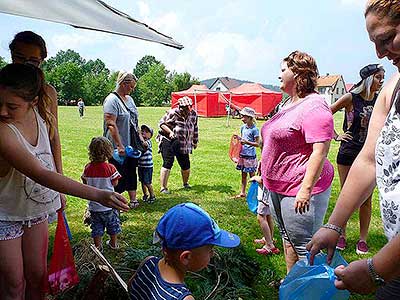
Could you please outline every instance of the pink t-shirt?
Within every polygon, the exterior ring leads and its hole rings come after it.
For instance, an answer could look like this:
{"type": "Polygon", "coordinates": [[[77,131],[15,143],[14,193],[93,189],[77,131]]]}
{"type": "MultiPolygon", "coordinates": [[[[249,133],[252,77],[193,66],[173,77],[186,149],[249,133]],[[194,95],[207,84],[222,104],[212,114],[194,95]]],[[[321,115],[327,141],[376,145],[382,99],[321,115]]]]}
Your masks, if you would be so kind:
{"type": "MultiPolygon", "coordinates": [[[[329,141],[333,138],[334,134],[333,116],[328,106],[323,97],[317,94],[311,94],[298,103],[286,108],[285,107],[264,124],[261,130],[261,135],[263,140],[262,163],[262,176],[264,185],[270,190],[277,193],[288,196],[295,196],[300,188],[305,174],[308,161],[312,152],[313,143],[329,141]]],[[[312,191],[312,194],[317,194],[326,190],[331,184],[334,174],[333,166],[326,158],[325,160],[321,174],[312,191]]]]}

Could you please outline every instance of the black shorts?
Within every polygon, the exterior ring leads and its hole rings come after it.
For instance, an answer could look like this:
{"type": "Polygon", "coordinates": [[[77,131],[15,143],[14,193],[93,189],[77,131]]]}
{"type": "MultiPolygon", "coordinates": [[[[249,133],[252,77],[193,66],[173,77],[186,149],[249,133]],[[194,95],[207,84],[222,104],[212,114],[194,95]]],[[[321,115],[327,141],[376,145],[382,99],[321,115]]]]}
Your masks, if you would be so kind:
{"type": "Polygon", "coordinates": [[[359,153],[351,154],[353,155],[345,154],[338,152],[336,161],[337,163],[338,164],[347,166],[351,166],[356,158],[358,154],[359,153]]]}
{"type": "Polygon", "coordinates": [[[179,144],[177,143],[180,143],[176,140],[172,142],[166,139],[163,139],[160,145],[160,149],[163,160],[163,168],[170,169],[168,170],[172,169],[172,167],[174,162],[174,158],[175,156],[182,170],[189,170],[190,168],[190,163],[189,154],[184,154],[178,153],[177,149],[179,144]]]}
{"type": "Polygon", "coordinates": [[[126,157],[124,162],[122,165],[112,158],[109,159],[109,162],[114,165],[122,177],[119,180],[118,185],[114,187],[114,190],[119,193],[123,193],[125,191],[137,191],[137,174],[136,172],[138,164],[138,159],[130,157],[126,157]]]}

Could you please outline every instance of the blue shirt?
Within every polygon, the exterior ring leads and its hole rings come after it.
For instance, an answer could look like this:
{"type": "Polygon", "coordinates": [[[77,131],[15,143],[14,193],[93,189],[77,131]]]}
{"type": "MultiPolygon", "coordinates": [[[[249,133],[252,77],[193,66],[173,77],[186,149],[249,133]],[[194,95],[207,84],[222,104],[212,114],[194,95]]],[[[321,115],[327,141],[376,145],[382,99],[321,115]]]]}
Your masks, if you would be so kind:
{"type": "Polygon", "coordinates": [[[159,258],[155,257],[151,257],[141,265],[137,271],[129,287],[129,296],[131,300],[181,300],[191,294],[190,290],[186,286],[185,284],[177,284],[166,282],[161,276],[158,266],[159,258]]]}
{"type": "MultiPolygon", "coordinates": [[[[245,124],[241,126],[241,137],[246,140],[251,142],[255,142],[257,137],[259,137],[259,130],[253,123],[253,125],[249,127],[245,124]]],[[[255,147],[247,144],[244,144],[241,151],[240,156],[245,157],[256,157],[256,151],[255,147]]]]}
{"type": "Polygon", "coordinates": [[[144,168],[148,168],[153,167],[152,152],[152,144],[151,140],[146,140],[148,147],[146,151],[141,155],[138,161],[138,166],[144,168]]]}

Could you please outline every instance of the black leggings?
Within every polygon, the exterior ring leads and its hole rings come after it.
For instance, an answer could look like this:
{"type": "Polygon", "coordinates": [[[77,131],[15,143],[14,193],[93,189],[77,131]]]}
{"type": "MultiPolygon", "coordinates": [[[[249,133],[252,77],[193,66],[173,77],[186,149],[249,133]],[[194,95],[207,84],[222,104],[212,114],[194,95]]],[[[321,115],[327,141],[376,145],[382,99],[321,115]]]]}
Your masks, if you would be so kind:
{"type": "Polygon", "coordinates": [[[119,193],[123,193],[125,191],[137,191],[137,173],[138,159],[130,157],[126,157],[124,162],[122,165],[112,158],[109,159],[109,162],[114,165],[122,177],[119,180],[118,185],[114,187],[114,190],[119,193]]]}
{"type": "Polygon", "coordinates": [[[178,163],[183,171],[191,169],[190,168],[190,163],[189,154],[185,154],[177,153],[179,151],[175,150],[179,147],[179,141],[175,140],[171,142],[170,140],[164,139],[163,139],[160,145],[160,149],[163,160],[163,168],[171,170],[174,162],[174,158],[175,156],[178,162],[178,163]]]}

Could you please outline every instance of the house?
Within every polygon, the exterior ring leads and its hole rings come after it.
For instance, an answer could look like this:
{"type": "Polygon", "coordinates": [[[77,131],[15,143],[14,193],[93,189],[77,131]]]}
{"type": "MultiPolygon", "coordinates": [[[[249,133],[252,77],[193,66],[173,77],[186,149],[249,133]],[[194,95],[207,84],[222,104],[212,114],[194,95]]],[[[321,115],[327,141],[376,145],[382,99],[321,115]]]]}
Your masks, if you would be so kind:
{"type": "MultiPolygon", "coordinates": [[[[201,84],[207,86],[207,88],[211,90],[212,91],[217,91],[226,92],[239,86],[245,83],[252,83],[251,81],[243,80],[228,77],[224,76],[226,77],[220,77],[212,78],[204,80],[201,81],[201,84]]],[[[277,86],[272,85],[268,84],[262,84],[263,87],[269,89],[273,91],[280,92],[280,88],[277,86]]]]}
{"type": "Polygon", "coordinates": [[[333,104],[336,101],[347,92],[345,83],[343,78],[342,75],[331,75],[327,74],[327,75],[318,77],[317,86],[318,91],[325,99],[329,105],[333,104]]]}

